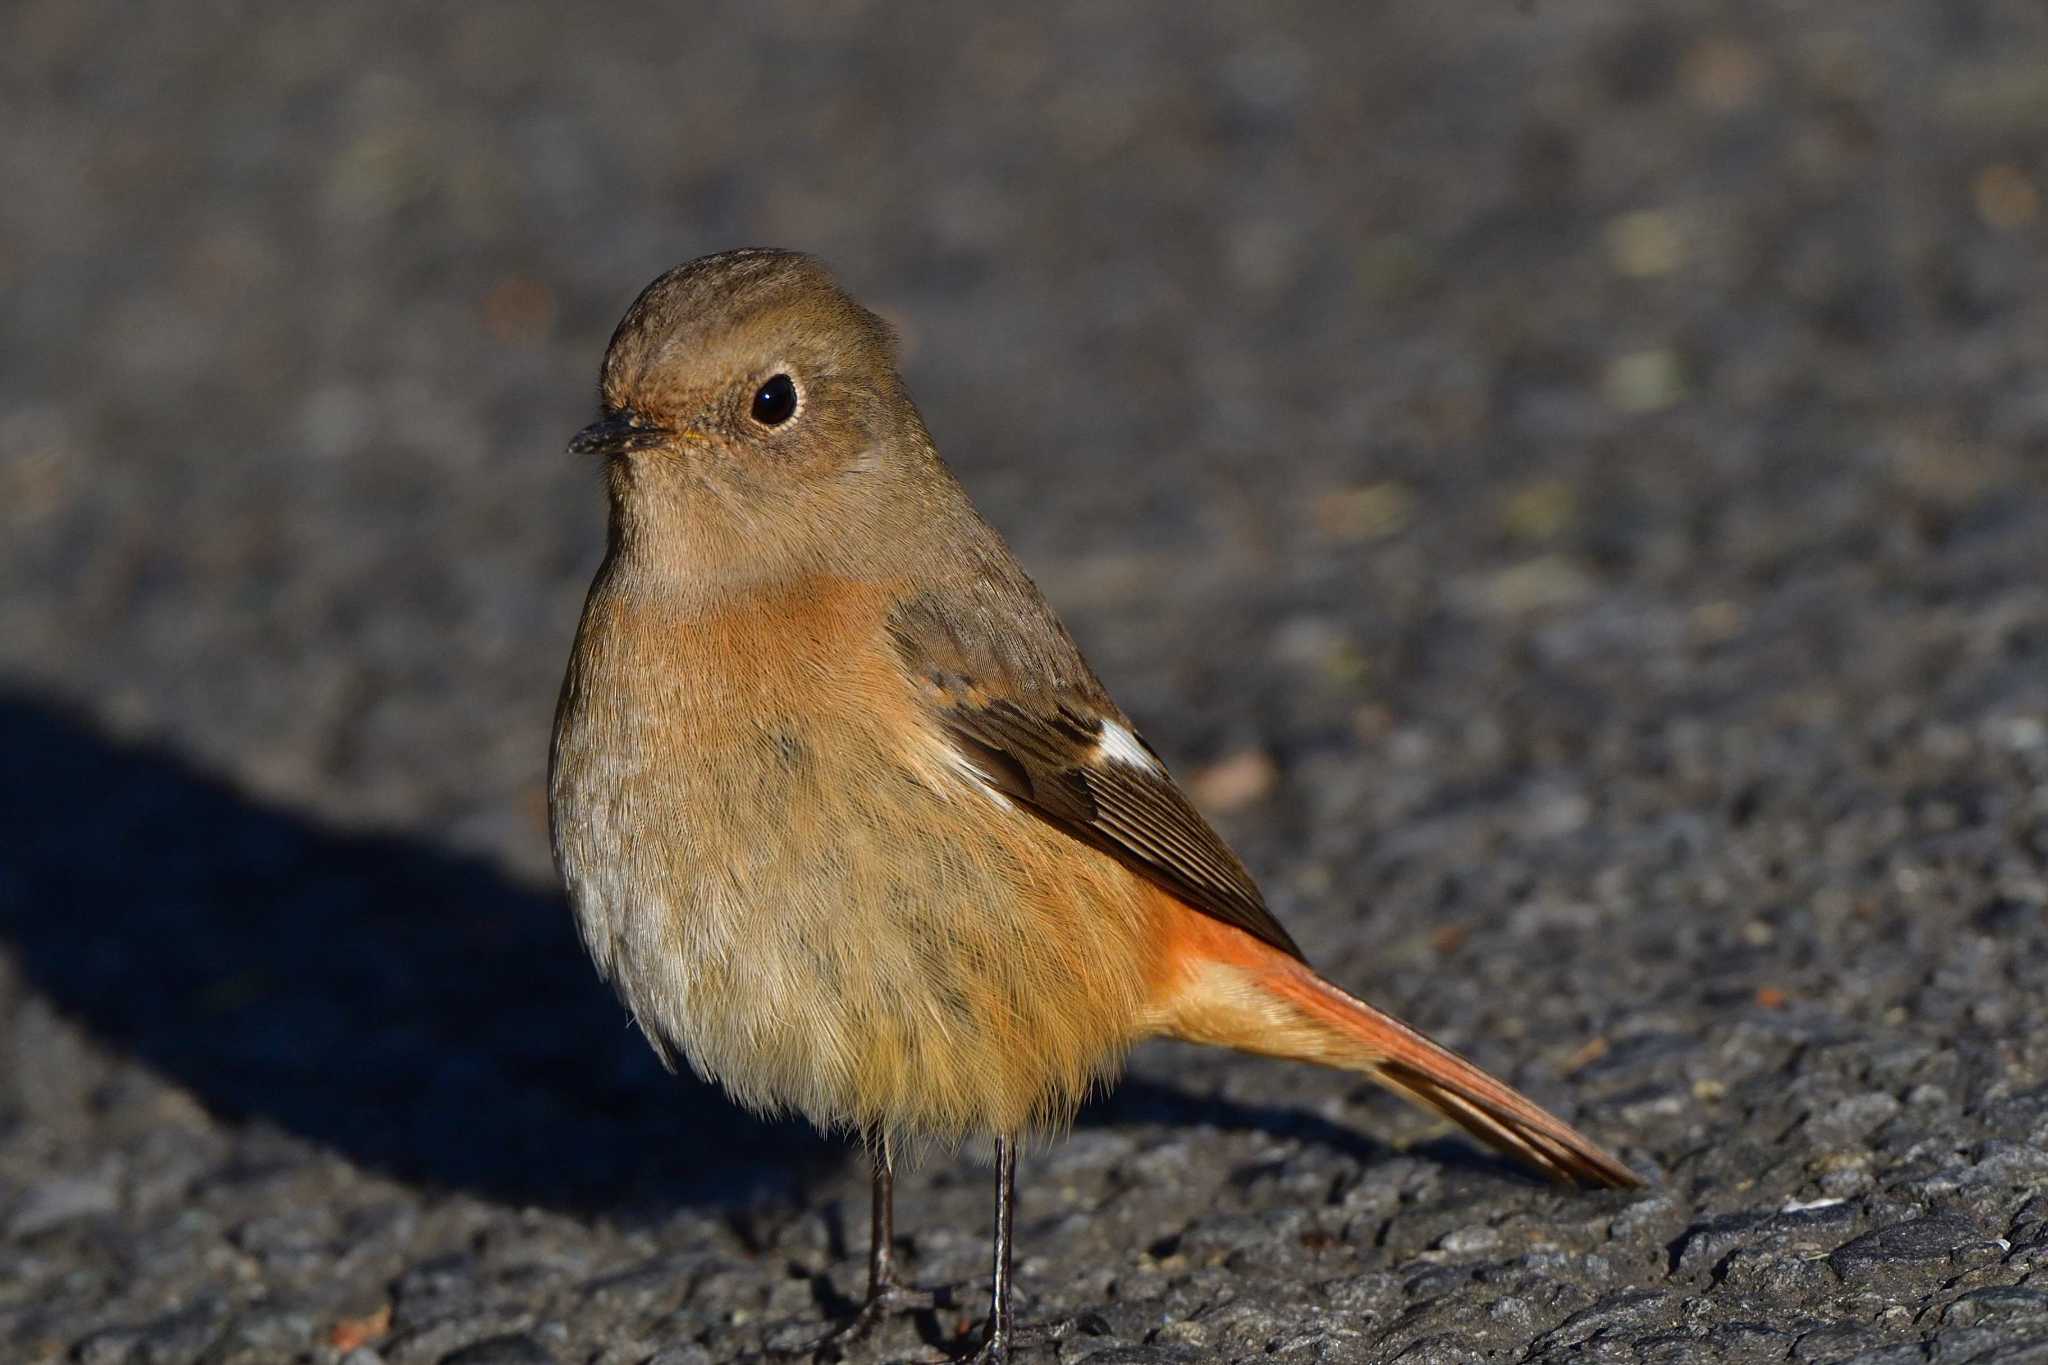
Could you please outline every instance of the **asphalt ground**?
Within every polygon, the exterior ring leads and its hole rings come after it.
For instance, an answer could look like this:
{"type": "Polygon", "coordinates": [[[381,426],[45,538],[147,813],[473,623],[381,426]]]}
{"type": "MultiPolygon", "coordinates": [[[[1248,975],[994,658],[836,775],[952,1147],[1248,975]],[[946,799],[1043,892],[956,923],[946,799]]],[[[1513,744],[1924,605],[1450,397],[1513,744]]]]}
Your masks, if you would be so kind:
{"type": "MultiPolygon", "coordinates": [[[[0,1348],[4,1360],[166,1365],[720,1361],[804,1341],[858,1292],[867,1189],[857,1154],[662,1073],[584,961],[546,861],[542,780],[553,691],[603,531],[595,472],[568,456],[611,325],[644,281],[678,260],[741,243],[812,249],[903,330],[908,374],[943,450],[1068,620],[1118,697],[1233,839],[1316,964],[1559,1108],[1655,1179],[1642,1193],[1578,1195],[1537,1184],[1349,1076],[1161,1045],[1024,1171],[1018,1282],[1028,1361],[2048,1362],[2048,12],[2035,1],[1075,6],[988,18],[965,7],[116,4],[18,0],[0,28],[0,1348]]],[[[976,1326],[988,1228],[988,1175],[972,1154],[929,1158],[899,1189],[906,1267],[960,1306],[893,1324],[863,1358],[929,1357],[976,1326]]]]}

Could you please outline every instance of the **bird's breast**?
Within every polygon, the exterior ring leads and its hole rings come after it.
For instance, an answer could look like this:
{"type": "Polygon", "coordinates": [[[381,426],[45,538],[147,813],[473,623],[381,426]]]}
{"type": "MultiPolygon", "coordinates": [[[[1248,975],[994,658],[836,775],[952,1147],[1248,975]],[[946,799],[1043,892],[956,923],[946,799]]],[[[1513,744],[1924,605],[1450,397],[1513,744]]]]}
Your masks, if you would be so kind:
{"type": "Polygon", "coordinates": [[[556,854],[587,945],[658,1048],[682,1055],[755,1108],[797,1108],[822,1124],[878,1125],[941,1135],[1013,1130],[1065,1110],[1129,1040],[1139,1014],[1150,911],[1147,891],[1114,863],[1021,814],[964,772],[938,737],[888,641],[886,587],[820,582],[728,612],[680,615],[646,607],[600,583],[587,607],[557,719],[550,792],[556,854]]]}
{"type": "Polygon", "coordinates": [[[556,856],[597,964],[629,997],[654,990],[644,983],[686,960],[707,970],[734,951],[743,934],[771,936],[776,916],[799,912],[831,877],[832,851],[846,836],[854,791],[886,775],[890,713],[903,713],[902,684],[877,667],[870,647],[880,622],[879,590],[865,585],[814,584],[709,610],[682,610],[640,594],[615,573],[601,575],[584,612],[557,716],[549,781],[556,856]]]}

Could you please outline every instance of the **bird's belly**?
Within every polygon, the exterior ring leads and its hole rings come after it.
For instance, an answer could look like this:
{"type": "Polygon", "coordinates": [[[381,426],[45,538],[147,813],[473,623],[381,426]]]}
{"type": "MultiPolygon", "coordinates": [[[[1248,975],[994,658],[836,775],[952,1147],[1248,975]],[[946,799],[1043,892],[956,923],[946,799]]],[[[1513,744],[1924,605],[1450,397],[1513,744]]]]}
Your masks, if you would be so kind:
{"type": "Polygon", "coordinates": [[[818,1124],[950,1138],[1060,1121],[1130,1044],[1143,1009],[1150,895],[1124,871],[945,770],[905,760],[892,730],[846,717],[809,725],[789,717],[735,734],[669,726],[664,735],[695,735],[686,746],[610,746],[636,757],[619,764],[579,762],[573,721],[565,728],[554,788],[557,850],[586,944],[659,1051],[682,1054],[746,1105],[763,1111],[798,1110],[818,1124]]]}

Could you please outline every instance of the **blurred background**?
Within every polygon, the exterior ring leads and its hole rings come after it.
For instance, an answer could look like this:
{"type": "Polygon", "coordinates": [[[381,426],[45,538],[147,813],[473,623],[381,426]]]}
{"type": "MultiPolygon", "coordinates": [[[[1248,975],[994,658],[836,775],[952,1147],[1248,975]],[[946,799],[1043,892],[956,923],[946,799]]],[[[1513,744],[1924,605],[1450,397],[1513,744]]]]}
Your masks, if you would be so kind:
{"type": "MultiPolygon", "coordinates": [[[[1758,1313],[1848,1349],[2018,1328],[1967,1294],[2021,1292],[2047,1113],[2041,915],[2048,841],[2048,12],[2033,0],[1064,6],[1004,16],[939,5],[280,6],[16,0],[0,22],[0,816],[0,1339],[11,1359],[428,1359],[511,1339],[511,1359],[640,1360],[676,1342],[723,1360],[740,1310],[757,1340],[820,1312],[812,1280],[847,1265],[834,1209],[863,1210],[857,1161],[659,1073],[581,958],[547,867],[543,775],[553,693],[603,532],[596,471],[567,455],[613,323],[645,282],[680,260],[742,244],[811,250],[903,332],[905,369],[942,450],[1067,619],[1118,697],[1244,852],[1319,965],[1561,1103],[1665,1183],[1629,1216],[1601,1203],[1568,1272],[1523,1264],[1567,1209],[1343,1080],[1240,1060],[1161,1051],[1073,1143],[1025,1277],[1033,1313],[1101,1345],[1379,1359],[1436,1339],[1531,1360],[1584,1343],[1558,1325],[1615,1294],[1653,1294],[1615,1339],[1698,1341],[1758,1313]],[[1814,1257],[1935,1219],[1904,1279],[1849,1268],[1772,1293],[1683,1248],[1707,1221],[1836,1200],[1757,1254],[1814,1257]],[[1441,1243],[1446,1196],[1483,1238],[1450,1259],[1509,1267],[1474,1301],[1394,1273],[1441,1243]],[[1275,1323],[1214,1327],[1234,1284],[1170,1265],[1182,1244],[1271,1269],[1275,1323]],[[1117,1317],[1142,1254],[1177,1307],[1117,1317]],[[593,1287],[626,1264],[656,1266],[632,1292],[593,1287]],[[1485,1316],[1514,1273],[1526,1312],[1485,1316]],[[1679,1321],[1676,1288],[1726,1305],[1679,1321]]],[[[980,1177],[940,1161],[905,1192],[923,1272],[973,1274],[984,1234],[980,1177]]]]}

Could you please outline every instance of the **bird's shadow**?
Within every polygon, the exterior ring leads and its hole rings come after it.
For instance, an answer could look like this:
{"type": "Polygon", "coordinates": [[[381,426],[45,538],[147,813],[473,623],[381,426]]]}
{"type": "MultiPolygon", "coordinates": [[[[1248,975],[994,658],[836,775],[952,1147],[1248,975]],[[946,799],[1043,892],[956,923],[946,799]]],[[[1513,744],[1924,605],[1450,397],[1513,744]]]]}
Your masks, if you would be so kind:
{"type": "MultiPolygon", "coordinates": [[[[682,1204],[732,1208],[798,1194],[814,1178],[837,1176],[850,1151],[792,1122],[765,1123],[738,1110],[698,1079],[664,1074],[590,970],[561,899],[473,858],[398,835],[342,830],[253,797],[158,745],[114,741],[67,707],[19,691],[0,691],[0,748],[9,769],[0,789],[0,927],[28,983],[101,1039],[136,1056],[225,1118],[267,1122],[400,1180],[577,1212],[654,1213],[682,1204]]],[[[1193,1122],[1285,1132],[1370,1160],[1383,1152],[1366,1138],[1308,1114],[1188,1096],[1158,1082],[1134,1082],[1091,1114],[1090,1122],[1193,1122]]]]}

